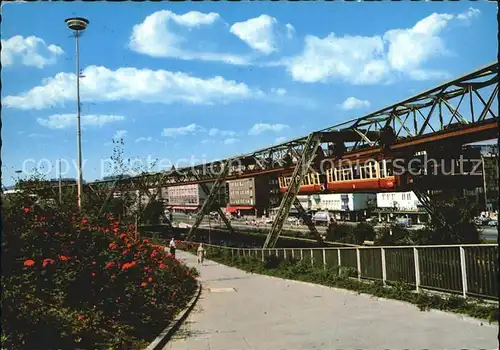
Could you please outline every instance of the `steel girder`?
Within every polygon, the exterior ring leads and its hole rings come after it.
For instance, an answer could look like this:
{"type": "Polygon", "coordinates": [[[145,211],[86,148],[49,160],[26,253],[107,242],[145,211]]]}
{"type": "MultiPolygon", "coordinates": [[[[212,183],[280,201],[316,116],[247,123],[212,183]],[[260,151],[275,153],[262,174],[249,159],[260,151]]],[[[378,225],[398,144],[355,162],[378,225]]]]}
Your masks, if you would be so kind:
{"type": "MultiPolygon", "coordinates": [[[[217,208],[216,210],[219,216],[226,226],[230,232],[230,233],[234,234],[235,233],[230,223],[230,222],[226,216],[220,208],[219,202],[218,204],[217,202],[214,204],[217,204],[217,208]]],[[[206,184],[204,183],[200,183],[200,185],[203,190],[208,196],[207,199],[210,195],[210,190],[206,184]]],[[[222,185],[224,182],[221,184],[222,185]]]]}
{"type": "Polygon", "coordinates": [[[282,230],[284,222],[288,216],[291,206],[294,202],[300,187],[301,181],[303,178],[309,171],[312,162],[321,143],[322,137],[322,133],[316,132],[310,134],[307,140],[300,158],[297,163],[291,178],[290,184],[281,202],[278,212],[264,244],[263,248],[273,248],[277,242],[282,230]]]}
{"type": "Polygon", "coordinates": [[[323,242],[323,238],[322,238],[312,220],[307,214],[305,210],[302,206],[300,202],[296,196],[293,203],[298,212],[300,216],[308,227],[311,233],[319,242],[323,242]]]}
{"type": "MultiPolygon", "coordinates": [[[[232,163],[232,159],[228,159],[222,167],[223,168],[219,168],[220,174],[211,189],[209,195],[198,212],[195,221],[188,234],[185,240],[189,240],[192,236],[202,221],[205,214],[209,211],[211,206],[214,201],[215,197],[220,193],[221,186],[225,184],[226,177],[228,173],[232,163]]],[[[230,225],[227,227],[231,227],[230,225]]]]}
{"type": "MultiPolygon", "coordinates": [[[[432,138],[433,142],[440,142],[438,135],[459,132],[463,129],[486,123],[491,126],[498,122],[498,108],[494,108],[498,94],[498,62],[496,62],[407,99],[357,119],[344,122],[320,131],[350,131],[351,135],[343,140],[337,139],[336,143],[346,147],[343,154],[347,157],[359,154],[379,154],[384,143],[388,143],[403,153],[408,142],[427,136],[436,134],[438,138],[432,138]],[[359,135],[358,140],[354,141],[351,134],[359,135]]],[[[283,171],[294,167],[297,160],[297,154],[301,155],[308,137],[303,137],[288,142],[234,157],[228,173],[227,180],[283,171]]],[[[145,186],[149,188],[164,187],[195,183],[215,181],[225,160],[218,161],[155,173],[150,173],[121,179],[120,183],[131,190],[145,186]]],[[[91,184],[106,191],[114,180],[97,181],[91,184]]],[[[334,143],[325,138],[323,147],[327,157],[334,157],[329,150],[334,143]]],[[[494,130],[486,136],[481,136],[473,141],[481,141],[481,137],[496,138],[494,130]]],[[[420,149],[425,149],[429,144],[419,144],[420,149]]],[[[480,134],[479,130],[473,133],[480,134]]]]}

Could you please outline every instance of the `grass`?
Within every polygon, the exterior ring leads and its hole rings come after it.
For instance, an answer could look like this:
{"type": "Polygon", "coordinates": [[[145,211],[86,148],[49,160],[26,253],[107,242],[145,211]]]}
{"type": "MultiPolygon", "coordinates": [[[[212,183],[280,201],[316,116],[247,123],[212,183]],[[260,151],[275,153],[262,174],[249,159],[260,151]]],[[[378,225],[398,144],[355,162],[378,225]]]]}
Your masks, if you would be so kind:
{"type": "Polygon", "coordinates": [[[351,277],[356,276],[356,272],[353,268],[340,267],[332,268],[314,267],[309,261],[285,260],[273,255],[267,257],[264,262],[254,257],[232,257],[230,252],[210,248],[207,252],[207,257],[211,260],[249,272],[288,279],[313,283],[331,287],[341,288],[377,297],[402,301],[414,304],[422,311],[433,309],[457,313],[492,322],[498,322],[498,306],[492,303],[488,304],[476,299],[469,298],[465,299],[460,296],[451,295],[447,296],[421,291],[417,293],[411,285],[399,282],[384,286],[381,281],[360,281],[351,277]]]}

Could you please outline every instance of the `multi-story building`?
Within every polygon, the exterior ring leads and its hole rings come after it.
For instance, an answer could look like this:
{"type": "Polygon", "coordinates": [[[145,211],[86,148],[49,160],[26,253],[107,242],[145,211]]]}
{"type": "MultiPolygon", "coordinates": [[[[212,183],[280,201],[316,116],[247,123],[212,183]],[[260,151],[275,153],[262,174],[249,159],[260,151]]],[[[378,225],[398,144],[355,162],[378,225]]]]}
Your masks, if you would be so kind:
{"type": "Polygon", "coordinates": [[[416,195],[411,191],[409,192],[396,192],[378,193],[376,199],[378,208],[384,208],[402,211],[417,211],[422,206],[416,195]]]}
{"type": "Polygon", "coordinates": [[[358,220],[362,217],[366,217],[375,206],[376,204],[376,197],[374,194],[364,193],[350,193],[348,194],[323,194],[310,196],[310,209],[314,211],[330,211],[338,220],[358,220]]]}
{"type": "Polygon", "coordinates": [[[234,180],[228,181],[229,193],[229,204],[226,211],[233,214],[248,215],[253,215],[260,216],[268,213],[270,208],[276,205],[279,205],[279,197],[280,199],[278,184],[276,178],[271,176],[257,176],[257,177],[234,180]]]}
{"type": "MultiPolygon", "coordinates": [[[[202,206],[208,195],[199,184],[190,184],[188,185],[172,186],[164,189],[162,193],[167,200],[168,204],[168,208],[174,211],[193,211],[198,209],[202,206]]],[[[214,203],[213,207],[223,207],[226,203],[226,190],[225,186],[222,186],[219,194],[216,199],[217,203],[214,203]]],[[[214,183],[206,183],[209,190],[212,188],[214,183]]]]}

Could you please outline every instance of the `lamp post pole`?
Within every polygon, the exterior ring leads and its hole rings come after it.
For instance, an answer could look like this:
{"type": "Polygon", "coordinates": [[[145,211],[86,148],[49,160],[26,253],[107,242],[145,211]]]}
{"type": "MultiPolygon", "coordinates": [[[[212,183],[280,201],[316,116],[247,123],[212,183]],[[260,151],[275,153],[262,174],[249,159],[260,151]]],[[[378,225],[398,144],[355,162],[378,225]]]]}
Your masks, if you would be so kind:
{"type": "Polygon", "coordinates": [[[80,17],[73,17],[65,20],[65,22],[70,29],[74,31],[74,35],[76,43],[76,71],[77,93],[77,145],[78,159],[77,180],[78,206],[81,211],[82,204],[82,185],[83,181],[82,168],[82,161],[81,138],[81,120],[80,89],[79,78],[80,78],[79,55],[79,37],[81,32],[86,29],[86,28],[89,23],[87,19],[80,17]]]}

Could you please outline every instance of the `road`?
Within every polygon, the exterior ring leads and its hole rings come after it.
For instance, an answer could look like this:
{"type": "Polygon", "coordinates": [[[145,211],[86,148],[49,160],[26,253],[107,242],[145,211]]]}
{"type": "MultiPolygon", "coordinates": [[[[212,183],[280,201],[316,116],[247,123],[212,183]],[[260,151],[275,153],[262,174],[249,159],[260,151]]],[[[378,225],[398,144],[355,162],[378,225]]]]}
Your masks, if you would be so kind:
{"type": "MultiPolygon", "coordinates": [[[[270,228],[271,224],[265,224],[259,223],[259,226],[252,225],[250,220],[248,226],[243,219],[234,219],[230,222],[232,226],[243,230],[247,229],[264,228],[270,228]]],[[[498,238],[498,231],[496,227],[482,226],[481,229],[481,235],[483,239],[490,241],[496,241],[498,238]]],[[[306,233],[310,231],[306,225],[301,225],[297,226],[286,223],[283,227],[288,230],[306,233]]],[[[194,223],[194,216],[189,220],[187,215],[176,213],[178,214],[174,214],[174,221],[180,221],[191,224],[194,223]]],[[[214,220],[210,220],[210,223],[208,219],[204,218],[203,223],[206,226],[210,225],[214,228],[219,227],[225,227],[225,225],[216,223],[214,220]]],[[[425,227],[423,225],[414,225],[408,230],[414,230],[425,227]]],[[[317,226],[318,231],[322,233],[326,231],[326,226],[317,226]]],[[[376,225],[373,227],[377,230],[385,226],[382,225],[376,225]]],[[[358,223],[350,222],[342,222],[346,224],[355,225],[358,223]]]]}
{"type": "MultiPolygon", "coordinates": [[[[349,291],[252,274],[206,260],[205,266],[199,267],[203,291],[195,307],[179,330],[163,350],[234,350],[253,349],[258,350],[353,349],[498,349],[498,327],[453,314],[435,311],[423,312],[413,305],[407,303],[377,298],[349,291]]],[[[196,266],[195,255],[179,252],[177,256],[188,265],[196,266]]]]}

